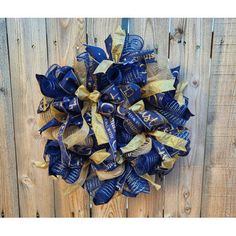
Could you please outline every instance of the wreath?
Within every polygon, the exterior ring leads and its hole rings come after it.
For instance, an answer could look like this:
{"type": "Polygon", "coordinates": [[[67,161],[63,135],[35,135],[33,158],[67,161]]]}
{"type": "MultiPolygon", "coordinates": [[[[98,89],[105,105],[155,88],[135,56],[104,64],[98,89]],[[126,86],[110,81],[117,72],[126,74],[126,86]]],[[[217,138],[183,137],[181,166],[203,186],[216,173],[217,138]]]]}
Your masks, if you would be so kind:
{"type": "Polygon", "coordinates": [[[183,90],[187,85],[186,81],[178,79],[180,67],[170,69],[166,66],[162,66],[153,50],[143,50],[144,41],[141,36],[128,34],[118,26],[118,29],[105,40],[106,52],[101,48],[85,44],[85,51],[77,56],[73,66],[60,66],[56,64],[52,65],[44,75],[35,74],[43,97],[39,104],[37,112],[39,117],[40,132],[48,139],[45,146],[44,155],[44,162],[35,162],[37,167],[48,168],[49,175],[62,178],[66,183],[70,184],[66,190],[67,194],[81,185],[92,197],[95,205],[105,204],[117,194],[122,194],[128,197],[135,197],[140,193],[149,193],[151,184],[158,190],[161,186],[155,183],[155,175],[161,178],[172,170],[177,159],[188,154],[190,150],[190,131],[184,126],[192,115],[188,108],[188,98],[183,95],[183,90]]]}

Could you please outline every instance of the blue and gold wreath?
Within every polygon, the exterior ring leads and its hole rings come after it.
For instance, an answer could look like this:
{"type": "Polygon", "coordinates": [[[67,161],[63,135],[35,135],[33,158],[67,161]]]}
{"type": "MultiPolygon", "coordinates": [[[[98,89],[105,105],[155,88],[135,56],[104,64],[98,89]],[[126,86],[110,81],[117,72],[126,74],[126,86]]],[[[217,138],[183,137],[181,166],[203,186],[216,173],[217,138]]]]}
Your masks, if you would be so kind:
{"type": "Polygon", "coordinates": [[[166,69],[161,67],[153,50],[143,50],[144,41],[140,36],[127,34],[120,27],[105,40],[106,52],[101,48],[85,44],[85,52],[77,56],[73,67],[67,66],[52,65],[44,75],[36,75],[41,91],[44,96],[39,105],[38,109],[40,129],[40,133],[44,133],[48,140],[45,146],[44,157],[45,163],[35,163],[39,167],[48,167],[49,175],[60,177],[71,186],[67,190],[67,193],[81,185],[93,198],[93,202],[97,205],[106,203],[115,195],[120,193],[128,197],[134,197],[141,193],[150,193],[150,183],[157,189],[161,188],[155,182],[153,177],[157,176],[162,177],[172,170],[177,159],[188,154],[190,150],[190,132],[184,125],[192,115],[188,108],[188,99],[183,95],[183,91],[187,84],[184,80],[179,81],[178,76],[180,68],[166,69]]]}

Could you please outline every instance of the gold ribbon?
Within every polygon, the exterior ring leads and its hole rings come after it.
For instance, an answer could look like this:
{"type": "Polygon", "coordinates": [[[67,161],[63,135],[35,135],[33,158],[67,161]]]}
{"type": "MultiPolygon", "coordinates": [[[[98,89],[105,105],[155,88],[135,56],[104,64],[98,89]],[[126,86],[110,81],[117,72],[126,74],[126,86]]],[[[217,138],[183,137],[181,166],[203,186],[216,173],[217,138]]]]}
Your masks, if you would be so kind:
{"type": "Polygon", "coordinates": [[[106,132],[105,129],[104,123],[101,114],[97,113],[97,106],[94,102],[94,104],[92,104],[92,108],[91,112],[92,116],[92,124],[93,130],[95,134],[98,144],[99,145],[104,144],[109,142],[109,140],[106,132]]]}
{"type": "Polygon", "coordinates": [[[97,67],[93,74],[103,73],[107,73],[106,72],[111,65],[115,63],[114,62],[110,60],[103,60],[97,67]]]}
{"type": "Polygon", "coordinates": [[[145,143],[140,146],[135,150],[128,153],[128,156],[131,157],[135,157],[146,154],[150,152],[152,148],[152,141],[150,137],[147,137],[145,143]]]}
{"type": "Polygon", "coordinates": [[[132,110],[134,112],[143,112],[145,108],[145,106],[143,100],[141,100],[137,102],[130,107],[129,106],[129,110],[132,110]]]}
{"type": "Polygon", "coordinates": [[[143,145],[146,141],[146,137],[144,133],[140,134],[138,134],[125,146],[121,148],[120,148],[123,154],[126,153],[137,150],[139,147],[143,145]]]}
{"type": "Polygon", "coordinates": [[[102,114],[97,113],[97,103],[100,97],[100,92],[96,90],[92,91],[94,92],[89,92],[85,86],[83,85],[81,85],[77,90],[75,93],[77,97],[81,100],[85,101],[89,101],[91,106],[92,124],[93,130],[95,134],[98,144],[99,145],[104,144],[109,142],[108,137],[105,130],[103,119],[101,115],[102,114]]]}
{"type": "Polygon", "coordinates": [[[151,177],[150,175],[146,174],[142,176],[141,177],[147,180],[150,184],[154,186],[154,187],[157,191],[162,187],[158,184],[154,182],[156,181],[152,179],[156,177],[155,176],[151,177]]]}
{"type": "Polygon", "coordinates": [[[96,164],[100,164],[101,163],[108,158],[111,154],[108,152],[106,152],[106,149],[103,149],[99,150],[93,153],[90,157],[90,159],[96,163],[96,164]]]}
{"type": "Polygon", "coordinates": [[[34,167],[44,169],[48,168],[49,164],[49,162],[43,161],[33,161],[32,163],[34,167]]]}
{"type": "Polygon", "coordinates": [[[183,92],[186,87],[187,87],[188,83],[186,80],[181,80],[178,84],[176,90],[175,97],[174,97],[176,101],[177,101],[179,105],[183,105],[184,103],[184,99],[183,92]]]}
{"type": "Polygon", "coordinates": [[[100,96],[100,92],[96,90],[92,91],[94,92],[89,92],[85,86],[83,85],[82,85],[76,90],[75,94],[79,99],[83,101],[85,100],[89,100],[96,103],[96,101],[97,103],[100,96]]]}
{"type": "Polygon", "coordinates": [[[150,82],[146,84],[146,85],[141,88],[142,93],[142,97],[144,98],[149,97],[158,93],[167,92],[165,91],[175,90],[174,86],[174,80],[170,79],[172,80],[159,80],[150,82]]]}
{"type": "MultiPolygon", "coordinates": [[[[54,107],[52,103],[48,104],[48,99],[49,98],[45,97],[43,98],[43,102],[46,102],[46,105],[42,105],[47,107],[46,111],[39,113],[39,115],[37,119],[37,126],[40,128],[46,124],[51,120],[54,118],[59,121],[63,121],[66,117],[66,113],[62,112],[61,112],[54,107]]],[[[53,135],[54,131],[60,129],[57,127],[50,127],[42,133],[42,136],[48,139],[54,140],[58,137],[53,135]]]]}
{"type": "Polygon", "coordinates": [[[59,121],[61,122],[62,121],[66,119],[66,113],[62,112],[58,110],[51,104],[50,107],[50,111],[53,117],[59,121]]]}
{"type": "Polygon", "coordinates": [[[115,178],[123,174],[125,170],[125,165],[123,164],[124,165],[119,165],[118,167],[111,171],[109,171],[97,170],[96,173],[99,179],[100,180],[102,181],[115,178]]]}
{"type": "Polygon", "coordinates": [[[47,107],[47,105],[46,96],[43,96],[43,111],[46,111],[47,107]]]}
{"type": "Polygon", "coordinates": [[[179,159],[179,156],[177,155],[173,156],[175,157],[168,158],[164,160],[163,161],[161,165],[161,168],[170,169],[173,167],[177,159],[179,159]]]}
{"type": "Polygon", "coordinates": [[[111,60],[103,60],[97,67],[93,74],[104,73],[110,68],[112,64],[117,63],[118,63],[122,54],[123,49],[125,40],[126,34],[124,30],[123,31],[119,25],[118,27],[114,33],[112,35],[112,47],[111,51],[113,59],[113,61],[111,60]]]}
{"type": "Polygon", "coordinates": [[[126,34],[124,30],[122,30],[121,26],[118,26],[118,27],[114,33],[112,35],[112,55],[113,59],[116,63],[119,62],[123,49],[125,40],[126,34]]]}
{"type": "Polygon", "coordinates": [[[185,147],[187,143],[187,141],[181,138],[175,136],[171,134],[161,131],[157,131],[159,130],[152,132],[149,133],[149,134],[155,137],[158,141],[164,145],[171,147],[178,150],[185,151],[186,151],[186,149],[185,147]]]}

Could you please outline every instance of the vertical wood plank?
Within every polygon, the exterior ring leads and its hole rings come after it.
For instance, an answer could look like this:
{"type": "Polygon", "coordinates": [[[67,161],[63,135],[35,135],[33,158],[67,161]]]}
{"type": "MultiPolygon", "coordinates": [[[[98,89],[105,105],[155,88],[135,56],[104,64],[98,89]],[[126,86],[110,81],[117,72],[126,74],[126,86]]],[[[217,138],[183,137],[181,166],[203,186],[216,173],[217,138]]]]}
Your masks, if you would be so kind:
{"type": "Polygon", "coordinates": [[[32,161],[37,160],[42,160],[45,141],[39,134],[36,119],[37,115],[36,112],[41,95],[35,76],[36,73],[45,73],[47,66],[47,55],[46,34],[45,19],[7,19],[7,24],[9,44],[10,65],[11,75],[13,106],[16,146],[16,150],[18,166],[19,192],[20,202],[20,212],[22,217],[45,217],[54,216],[54,198],[52,181],[48,177],[47,170],[36,169],[32,165],[32,161]]]}
{"type": "Polygon", "coordinates": [[[202,202],[202,207],[201,209],[203,217],[236,217],[236,192],[235,188],[236,182],[236,161],[235,157],[236,143],[236,107],[235,103],[236,91],[236,82],[235,78],[236,72],[236,23],[235,19],[214,19],[214,35],[212,59],[209,102],[207,129],[207,133],[205,169],[202,202]]]}
{"type": "Polygon", "coordinates": [[[165,206],[164,213],[165,217],[200,217],[201,195],[205,145],[206,126],[208,103],[208,96],[210,72],[210,55],[211,47],[212,25],[212,19],[171,19],[171,26],[170,49],[170,64],[175,66],[180,64],[182,68],[180,78],[188,80],[189,84],[185,92],[186,96],[189,97],[189,108],[195,116],[191,118],[187,125],[191,132],[191,153],[186,157],[179,159],[173,171],[166,177],[165,206]]]}
{"type": "Polygon", "coordinates": [[[107,37],[110,34],[114,32],[119,25],[121,26],[122,19],[120,18],[88,18],[87,20],[87,24],[88,42],[89,44],[98,46],[104,49],[105,49],[105,45],[104,41],[107,37]]]}
{"type": "MultiPolygon", "coordinates": [[[[158,50],[158,61],[159,59],[166,64],[168,60],[168,50],[169,28],[169,18],[157,18],[153,19],[145,18],[131,18],[130,21],[129,28],[130,34],[136,34],[142,36],[145,42],[144,47],[146,49],[153,49],[153,48],[158,50]]],[[[141,194],[135,198],[129,198],[128,205],[128,217],[163,217],[164,197],[164,188],[165,190],[164,182],[160,183],[160,181],[158,180],[162,187],[158,192],[155,189],[151,188],[151,194],[141,194]]]]}
{"type": "Polygon", "coordinates": [[[0,142],[0,187],[1,191],[0,198],[0,211],[1,217],[19,217],[18,196],[17,178],[16,165],[15,143],[14,132],[13,119],[12,104],[12,98],[10,78],[9,65],[9,58],[7,44],[6,23],[5,19],[0,18],[0,23],[0,84],[0,118],[1,122],[0,137],[1,137],[0,142]]]}
{"type": "MultiPolygon", "coordinates": [[[[88,17],[87,22],[88,42],[89,44],[98,46],[104,49],[105,49],[105,46],[104,41],[109,34],[114,32],[119,24],[120,26],[121,24],[121,18],[89,18],[88,17]]],[[[92,216],[95,217],[125,217],[126,215],[126,199],[123,195],[118,197],[114,198],[108,203],[104,205],[98,206],[93,205],[92,208],[92,216]]]]}
{"type": "MultiPolygon", "coordinates": [[[[47,27],[48,49],[48,53],[49,65],[54,64],[58,64],[62,66],[68,65],[72,66],[75,56],[83,51],[83,47],[82,44],[86,43],[86,26],[84,18],[78,19],[64,19],[46,19],[47,27]]],[[[61,217],[89,217],[89,197],[87,193],[83,188],[79,188],[74,192],[66,196],[64,195],[63,191],[68,185],[61,179],[55,182],[55,208],[56,216],[61,217]]]]}

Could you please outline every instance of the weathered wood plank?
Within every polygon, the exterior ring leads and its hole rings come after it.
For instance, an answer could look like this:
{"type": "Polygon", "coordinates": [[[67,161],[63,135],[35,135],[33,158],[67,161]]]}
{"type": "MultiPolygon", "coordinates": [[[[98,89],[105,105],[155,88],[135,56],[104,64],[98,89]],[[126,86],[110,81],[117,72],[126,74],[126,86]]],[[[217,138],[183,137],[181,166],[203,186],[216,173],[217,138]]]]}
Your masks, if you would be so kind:
{"type": "Polygon", "coordinates": [[[236,164],[235,154],[236,126],[235,117],[236,111],[235,100],[236,82],[235,78],[236,70],[235,63],[236,65],[236,54],[234,41],[236,41],[235,19],[215,19],[214,26],[214,37],[211,74],[210,87],[210,100],[208,112],[207,130],[206,153],[204,181],[201,212],[203,217],[236,217],[236,192],[235,188],[236,178],[236,174],[235,170],[236,164]]]}
{"type": "Polygon", "coordinates": [[[79,53],[85,50],[83,44],[86,43],[86,23],[84,18],[63,18],[57,19],[59,18],[49,19],[51,18],[47,19],[46,18],[47,28],[48,50],[48,54],[49,64],[53,63],[57,63],[61,65],[72,65],[75,57],[79,53]]]}
{"type": "Polygon", "coordinates": [[[171,25],[170,50],[170,63],[172,66],[181,65],[181,74],[180,78],[188,80],[189,85],[185,92],[185,93],[189,99],[189,105],[190,109],[196,116],[191,119],[187,125],[191,131],[192,149],[189,155],[180,159],[172,172],[166,177],[165,200],[165,206],[164,213],[165,217],[200,217],[201,195],[205,145],[205,137],[207,118],[208,100],[210,61],[211,42],[212,30],[212,19],[171,19],[171,25]]]}
{"type": "MultiPolygon", "coordinates": [[[[235,101],[235,88],[236,40],[235,19],[216,19],[214,25],[214,35],[212,61],[211,66],[209,61],[211,38],[211,19],[171,19],[170,62],[172,66],[182,64],[181,77],[189,80],[189,86],[185,93],[190,99],[190,109],[196,116],[190,121],[188,125],[192,131],[192,150],[188,157],[180,159],[172,173],[165,177],[162,190],[158,192],[152,191],[151,195],[141,195],[135,199],[129,199],[129,208],[127,212],[129,217],[150,217],[169,216],[201,216],[205,217],[216,216],[236,216],[236,193],[234,188],[236,181],[235,166],[235,134],[236,130],[235,119],[236,110],[235,101]],[[204,152],[206,157],[203,177],[204,152]],[[205,132],[207,132],[207,138],[205,147],[205,132]]],[[[85,43],[85,19],[48,19],[45,24],[45,19],[7,19],[7,29],[9,44],[10,68],[10,76],[8,69],[9,65],[8,59],[6,25],[5,20],[0,19],[0,51],[2,56],[0,60],[0,114],[2,125],[0,136],[5,138],[0,140],[0,159],[3,164],[0,168],[0,213],[10,217],[19,215],[17,188],[17,178],[19,184],[20,216],[54,216],[54,209],[57,216],[73,216],[85,217],[89,216],[89,202],[87,194],[80,190],[66,197],[63,196],[64,183],[59,182],[55,184],[55,207],[54,202],[53,184],[46,171],[38,169],[32,167],[32,160],[41,160],[45,141],[37,134],[36,111],[41,96],[35,77],[35,73],[45,73],[49,64],[71,65],[75,54],[82,51],[81,43],[85,43]],[[46,26],[47,26],[48,45],[46,41],[46,26]],[[15,128],[15,142],[14,139],[14,126],[15,128]],[[16,166],[16,157],[19,166],[16,166]]],[[[159,55],[167,58],[168,44],[168,19],[130,19],[130,33],[140,34],[145,38],[145,48],[158,48],[159,55]]],[[[121,19],[100,19],[87,19],[87,29],[89,43],[104,47],[104,39],[121,23],[121,19]]],[[[126,201],[124,197],[119,197],[112,200],[109,204],[102,206],[92,206],[92,217],[126,217],[126,201]]]]}
{"type": "MultiPolygon", "coordinates": [[[[169,19],[165,18],[161,19],[161,18],[152,19],[146,18],[131,18],[129,26],[130,34],[136,34],[142,36],[145,42],[144,47],[146,49],[156,49],[158,53],[158,57],[162,62],[167,64],[168,58],[168,50],[169,28],[169,19]]],[[[164,197],[164,188],[165,190],[164,180],[161,184],[157,179],[162,186],[161,190],[157,191],[152,188],[150,194],[141,194],[135,198],[130,198],[128,202],[128,217],[163,217],[164,197]]]]}
{"type": "Polygon", "coordinates": [[[88,18],[87,20],[87,24],[88,42],[89,44],[98,46],[103,48],[104,49],[105,49],[105,45],[104,41],[110,33],[113,33],[120,24],[121,26],[121,18],[88,18]]]}
{"type": "Polygon", "coordinates": [[[0,118],[1,122],[0,137],[1,137],[0,142],[0,187],[1,191],[0,198],[0,213],[2,217],[19,217],[18,194],[16,164],[15,144],[14,129],[13,121],[12,102],[12,98],[10,78],[9,65],[9,58],[7,44],[6,23],[5,19],[0,19],[0,80],[0,118]]]}
{"type": "MultiPolygon", "coordinates": [[[[58,64],[62,66],[67,65],[72,66],[75,56],[83,51],[83,46],[82,44],[86,43],[86,26],[84,18],[78,19],[72,18],[74,19],[46,19],[47,27],[48,53],[49,65],[54,64],[58,64]]],[[[63,180],[55,181],[55,208],[56,216],[61,217],[89,217],[89,197],[82,187],[74,192],[67,196],[65,196],[63,192],[67,185],[63,180]]]]}
{"type": "Polygon", "coordinates": [[[35,216],[45,217],[54,216],[54,198],[52,181],[48,177],[47,170],[36,169],[32,165],[32,161],[37,160],[42,160],[45,141],[39,134],[36,120],[37,116],[36,112],[39,102],[42,97],[35,76],[36,73],[44,73],[47,69],[47,55],[46,34],[45,19],[7,19],[7,28],[9,43],[10,66],[11,74],[13,105],[15,133],[18,168],[20,207],[20,212],[22,217],[37,217],[35,216]]]}
{"type": "MultiPolygon", "coordinates": [[[[89,18],[88,17],[87,22],[88,44],[95,45],[101,47],[105,50],[105,46],[104,41],[109,34],[114,32],[119,24],[120,26],[121,24],[121,18],[89,18]]],[[[125,217],[126,215],[126,198],[122,196],[120,196],[111,200],[109,203],[102,206],[97,206],[93,205],[92,208],[92,216],[95,217],[125,217]]]]}

